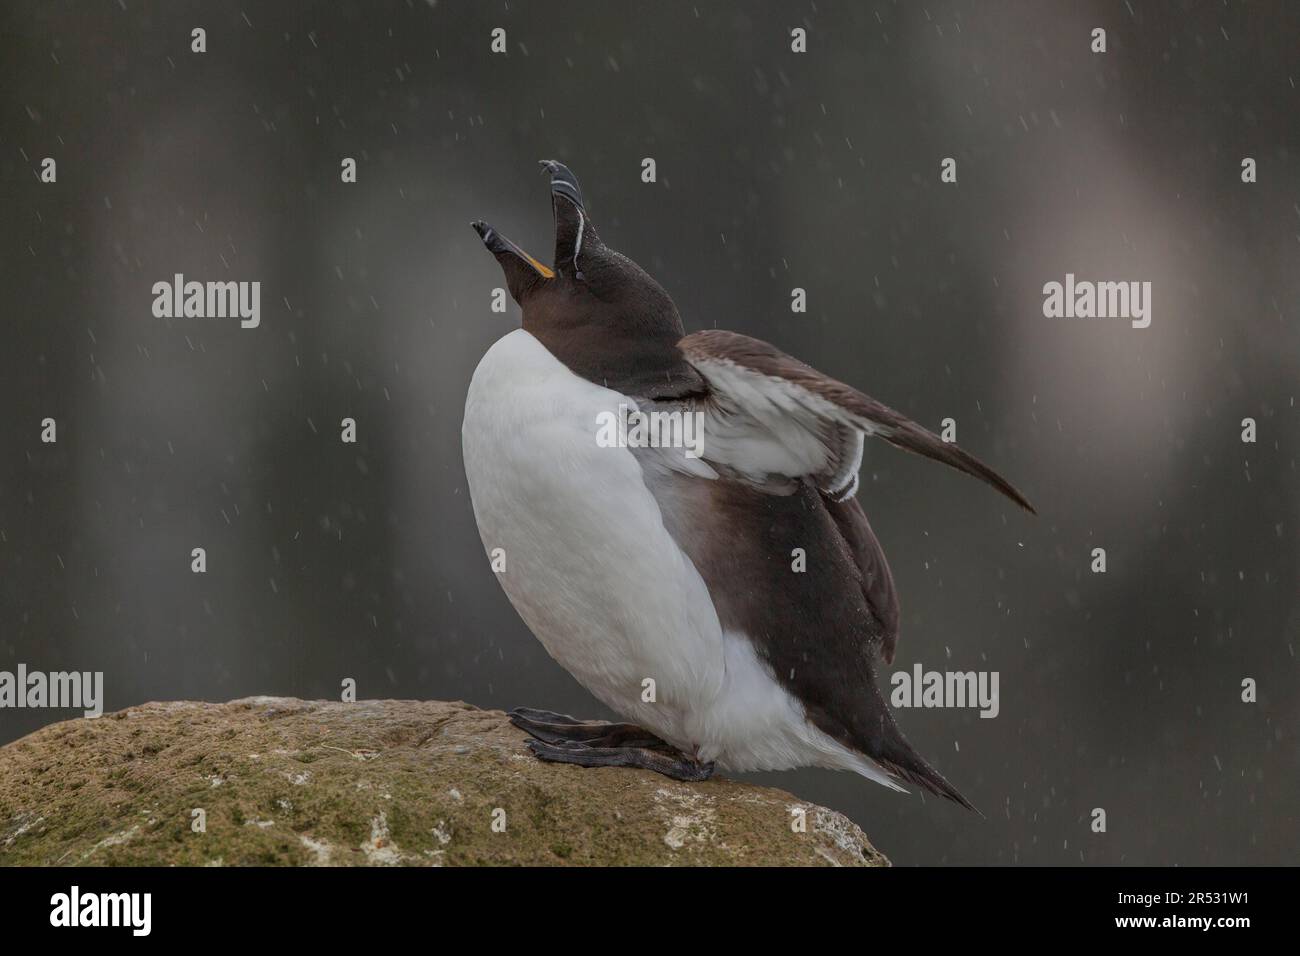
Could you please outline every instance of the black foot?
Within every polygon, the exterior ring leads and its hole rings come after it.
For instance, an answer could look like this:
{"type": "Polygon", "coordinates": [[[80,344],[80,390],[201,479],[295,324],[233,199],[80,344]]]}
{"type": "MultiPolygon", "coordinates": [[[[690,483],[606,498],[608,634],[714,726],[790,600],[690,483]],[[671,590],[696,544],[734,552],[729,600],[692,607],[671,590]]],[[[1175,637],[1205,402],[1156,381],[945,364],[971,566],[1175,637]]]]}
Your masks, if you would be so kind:
{"type": "Polygon", "coordinates": [[[573,742],[566,745],[554,745],[538,740],[527,740],[526,745],[533,754],[543,761],[575,764],[586,767],[636,767],[653,771],[679,781],[694,782],[707,780],[714,772],[714,762],[703,763],[678,751],[671,753],[643,747],[595,747],[573,742]]]}
{"type": "Polygon", "coordinates": [[[519,707],[510,713],[511,722],[536,738],[526,742],[531,752],[543,761],[569,763],[587,767],[628,766],[651,770],[677,780],[693,782],[709,779],[714,770],[713,762],[705,763],[683,753],[660,738],[633,724],[577,720],[569,716],[519,707]]]}
{"type": "Polygon", "coordinates": [[[675,748],[656,736],[633,724],[578,720],[566,715],[518,707],[509,714],[512,723],[532,736],[548,744],[559,745],[578,743],[596,747],[642,747],[676,752],[675,748]]]}

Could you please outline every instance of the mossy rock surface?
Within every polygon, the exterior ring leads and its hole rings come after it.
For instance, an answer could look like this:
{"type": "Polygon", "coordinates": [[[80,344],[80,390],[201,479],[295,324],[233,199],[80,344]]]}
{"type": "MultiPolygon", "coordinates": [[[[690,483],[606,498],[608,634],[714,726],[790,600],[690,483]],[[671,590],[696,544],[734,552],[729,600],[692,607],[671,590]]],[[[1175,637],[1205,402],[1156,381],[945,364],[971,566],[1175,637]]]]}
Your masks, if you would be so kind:
{"type": "Polygon", "coordinates": [[[258,697],[219,704],[196,702],[151,703],[105,716],[53,724],[0,749],[0,865],[889,865],[858,827],[840,814],[799,800],[784,791],[721,779],[686,785],[637,768],[588,769],[540,762],[524,748],[525,737],[500,711],[484,711],[460,702],[368,701],[345,703],[258,697]],[[204,810],[206,832],[194,832],[195,809],[204,810]],[[805,833],[790,826],[798,808],[804,810],[805,833]]]}

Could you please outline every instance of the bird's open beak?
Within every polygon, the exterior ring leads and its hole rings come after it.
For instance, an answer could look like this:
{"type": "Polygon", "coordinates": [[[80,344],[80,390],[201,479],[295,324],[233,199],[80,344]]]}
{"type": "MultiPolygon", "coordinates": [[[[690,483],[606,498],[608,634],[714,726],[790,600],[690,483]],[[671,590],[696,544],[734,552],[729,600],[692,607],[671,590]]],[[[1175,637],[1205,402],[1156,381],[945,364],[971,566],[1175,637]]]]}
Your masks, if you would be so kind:
{"type": "Polygon", "coordinates": [[[583,280],[579,258],[588,250],[601,248],[601,242],[586,211],[581,189],[575,176],[565,165],[553,160],[545,160],[540,163],[549,176],[556,230],[554,267],[548,267],[483,221],[471,223],[487,248],[496,257],[505,275],[512,297],[522,305],[523,299],[542,284],[561,275],[568,279],[583,280]]]}

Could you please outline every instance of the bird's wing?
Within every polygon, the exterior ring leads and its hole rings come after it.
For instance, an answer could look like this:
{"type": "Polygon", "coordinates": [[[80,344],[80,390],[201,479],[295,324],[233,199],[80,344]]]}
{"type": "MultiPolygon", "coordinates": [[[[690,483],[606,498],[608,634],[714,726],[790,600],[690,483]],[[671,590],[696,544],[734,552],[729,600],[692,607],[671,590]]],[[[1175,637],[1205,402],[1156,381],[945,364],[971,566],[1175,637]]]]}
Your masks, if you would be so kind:
{"type": "Polygon", "coordinates": [[[709,399],[698,406],[705,414],[705,460],[755,484],[810,478],[831,500],[841,501],[856,492],[864,436],[880,437],[895,446],[939,461],[984,481],[1030,512],[1035,510],[1020,492],[984,463],[887,406],[793,358],[765,342],[724,330],[708,330],[684,336],[678,343],[683,355],[708,383],[709,399]]]}
{"type": "Polygon", "coordinates": [[[879,625],[879,655],[887,665],[893,662],[899,635],[899,601],[886,557],[860,506],[852,498],[857,489],[865,436],[876,436],[896,446],[942,462],[985,481],[1032,513],[1033,507],[1012,485],[977,459],[885,405],[787,355],[765,342],[727,331],[711,330],[685,336],[678,345],[686,358],[707,382],[708,394],[692,406],[705,415],[701,459],[719,473],[762,490],[783,494],[807,480],[818,490],[855,567],[861,593],[879,625]]]}

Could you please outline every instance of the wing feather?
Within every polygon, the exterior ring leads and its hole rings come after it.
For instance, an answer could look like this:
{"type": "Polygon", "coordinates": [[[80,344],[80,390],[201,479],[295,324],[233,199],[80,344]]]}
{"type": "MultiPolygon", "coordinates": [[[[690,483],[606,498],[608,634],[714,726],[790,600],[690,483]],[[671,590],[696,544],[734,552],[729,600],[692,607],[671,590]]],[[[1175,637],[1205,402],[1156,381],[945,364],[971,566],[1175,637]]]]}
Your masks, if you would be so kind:
{"type": "Polygon", "coordinates": [[[791,479],[811,477],[823,492],[837,501],[851,494],[861,462],[862,436],[880,437],[899,448],[939,461],[989,484],[1024,509],[1036,514],[1032,505],[1013,485],[984,463],[891,408],[759,340],[724,330],[708,330],[685,336],[678,345],[687,360],[710,386],[706,410],[707,459],[759,483],[771,483],[775,475],[791,479]]]}

